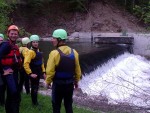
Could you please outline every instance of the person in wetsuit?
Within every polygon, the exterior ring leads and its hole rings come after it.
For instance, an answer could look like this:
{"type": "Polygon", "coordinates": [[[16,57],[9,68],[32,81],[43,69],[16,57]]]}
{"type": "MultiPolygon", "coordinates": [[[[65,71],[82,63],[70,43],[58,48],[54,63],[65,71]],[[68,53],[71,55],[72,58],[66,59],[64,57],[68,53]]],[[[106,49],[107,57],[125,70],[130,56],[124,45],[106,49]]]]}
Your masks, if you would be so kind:
{"type": "Polygon", "coordinates": [[[49,57],[47,62],[46,73],[47,77],[46,75],[45,85],[48,87],[51,86],[51,82],[52,84],[52,101],[53,113],[60,113],[60,111],[62,100],[64,100],[64,104],[66,112],[67,113],[73,113],[72,103],[73,101],[73,93],[74,87],[77,88],[78,88],[78,83],[81,77],[81,71],[79,61],[79,56],[76,50],[69,47],[66,43],[67,36],[67,32],[63,29],[57,29],[53,32],[52,37],[53,37],[51,41],[52,41],[53,46],[57,48],[56,49],[50,52],[49,57]]]}

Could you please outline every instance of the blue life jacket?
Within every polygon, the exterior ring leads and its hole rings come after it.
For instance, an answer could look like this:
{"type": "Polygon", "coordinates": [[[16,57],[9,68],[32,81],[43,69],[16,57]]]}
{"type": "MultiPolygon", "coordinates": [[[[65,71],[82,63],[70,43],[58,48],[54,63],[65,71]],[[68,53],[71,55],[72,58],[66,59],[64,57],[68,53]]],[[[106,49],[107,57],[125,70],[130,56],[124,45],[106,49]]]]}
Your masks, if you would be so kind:
{"type": "MultiPolygon", "coordinates": [[[[43,62],[42,52],[36,51],[35,50],[36,55],[34,59],[32,59],[30,64],[31,68],[37,66],[41,66],[43,62]]],[[[37,71],[38,71],[38,70],[37,69],[37,71]]]]}
{"type": "Polygon", "coordinates": [[[54,75],[54,80],[68,80],[72,82],[74,81],[75,69],[75,58],[74,54],[73,49],[71,49],[71,53],[68,55],[64,54],[60,49],[57,49],[60,55],[60,60],[59,64],[56,68],[55,71],[56,69],[55,77],[54,75]]]}

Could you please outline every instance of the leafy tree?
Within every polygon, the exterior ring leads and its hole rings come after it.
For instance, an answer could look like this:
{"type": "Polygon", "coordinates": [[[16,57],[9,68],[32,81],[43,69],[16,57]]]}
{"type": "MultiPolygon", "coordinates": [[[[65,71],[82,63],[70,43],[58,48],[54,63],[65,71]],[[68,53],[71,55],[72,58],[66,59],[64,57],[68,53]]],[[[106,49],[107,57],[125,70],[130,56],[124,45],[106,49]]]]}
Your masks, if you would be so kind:
{"type": "Polygon", "coordinates": [[[150,1],[147,3],[142,4],[138,5],[135,5],[134,12],[135,15],[141,19],[139,20],[143,20],[145,22],[143,23],[150,24],[150,1]]]}
{"type": "Polygon", "coordinates": [[[0,0],[0,32],[3,33],[4,33],[8,25],[8,23],[9,25],[11,21],[10,20],[8,15],[9,15],[12,10],[11,6],[7,4],[9,3],[6,2],[6,0],[0,0]]]}
{"type": "Polygon", "coordinates": [[[128,10],[139,18],[139,21],[143,21],[146,25],[149,25],[150,23],[150,0],[116,0],[116,2],[122,5],[123,7],[124,5],[124,8],[128,10]]]}
{"type": "Polygon", "coordinates": [[[68,0],[68,2],[71,6],[70,9],[71,7],[73,11],[84,11],[88,12],[88,10],[86,6],[86,3],[89,1],[87,0],[68,0]]]}
{"type": "Polygon", "coordinates": [[[90,0],[20,0],[21,3],[21,1],[24,2],[29,5],[33,8],[38,7],[43,7],[44,3],[57,2],[64,2],[68,4],[69,4],[69,10],[72,11],[86,11],[87,13],[87,7],[86,6],[89,1],[92,1],[90,0]]]}

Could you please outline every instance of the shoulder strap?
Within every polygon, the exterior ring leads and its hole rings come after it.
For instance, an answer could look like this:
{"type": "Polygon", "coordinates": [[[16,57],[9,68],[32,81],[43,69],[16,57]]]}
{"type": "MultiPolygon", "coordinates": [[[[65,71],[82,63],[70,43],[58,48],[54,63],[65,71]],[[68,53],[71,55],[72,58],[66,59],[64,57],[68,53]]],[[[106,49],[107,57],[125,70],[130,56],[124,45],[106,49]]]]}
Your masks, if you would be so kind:
{"type": "Polygon", "coordinates": [[[72,47],[71,49],[71,53],[67,55],[65,54],[58,48],[57,51],[61,54],[59,55],[69,56],[73,54],[74,54],[72,47]]]}
{"type": "Polygon", "coordinates": [[[58,47],[57,51],[61,54],[59,55],[64,55],[64,54],[58,47]]]}

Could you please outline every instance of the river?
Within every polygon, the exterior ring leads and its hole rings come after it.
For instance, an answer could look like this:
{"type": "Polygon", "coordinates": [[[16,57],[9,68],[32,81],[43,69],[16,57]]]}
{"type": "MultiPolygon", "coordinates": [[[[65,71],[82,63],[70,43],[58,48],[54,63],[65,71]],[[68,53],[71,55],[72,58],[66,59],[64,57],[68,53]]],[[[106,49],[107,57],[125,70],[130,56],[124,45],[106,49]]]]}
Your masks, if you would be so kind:
{"type": "MultiPolygon", "coordinates": [[[[85,93],[90,96],[102,96],[108,99],[108,103],[118,104],[119,103],[128,103],[129,105],[133,105],[141,107],[148,107],[150,104],[149,97],[150,99],[150,83],[149,85],[150,77],[150,62],[143,57],[142,57],[138,55],[131,54],[127,52],[127,47],[124,45],[105,45],[105,44],[97,46],[89,42],[68,42],[68,45],[75,49],[79,52],[80,57],[80,61],[82,72],[82,78],[80,82],[79,81],[79,86],[82,90],[84,94],[85,93]]],[[[40,46],[42,51],[44,52],[45,63],[45,65],[47,60],[49,52],[53,49],[54,49],[51,44],[50,42],[40,42],[40,46]]]]}

